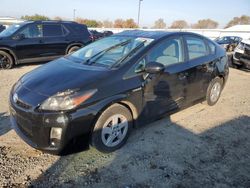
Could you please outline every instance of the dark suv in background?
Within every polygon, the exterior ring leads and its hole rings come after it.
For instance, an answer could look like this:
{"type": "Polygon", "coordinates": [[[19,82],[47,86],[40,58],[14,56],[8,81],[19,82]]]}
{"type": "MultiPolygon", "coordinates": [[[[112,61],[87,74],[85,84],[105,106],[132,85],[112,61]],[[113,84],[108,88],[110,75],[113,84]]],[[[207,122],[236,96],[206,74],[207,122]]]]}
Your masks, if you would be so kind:
{"type": "Polygon", "coordinates": [[[1,32],[6,29],[6,27],[0,24],[0,32],[1,32]]]}
{"type": "Polygon", "coordinates": [[[59,57],[73,52],[86,45],[91,42],[91,35],[86,26],[82,24],[77,23],[68,21],[27,21],[22,23],[13,25],[8,28],[0,33],[0,65],[2,68],[9,69],[13,67],[16,64],[36,62],[49,61],[59,57]]]}

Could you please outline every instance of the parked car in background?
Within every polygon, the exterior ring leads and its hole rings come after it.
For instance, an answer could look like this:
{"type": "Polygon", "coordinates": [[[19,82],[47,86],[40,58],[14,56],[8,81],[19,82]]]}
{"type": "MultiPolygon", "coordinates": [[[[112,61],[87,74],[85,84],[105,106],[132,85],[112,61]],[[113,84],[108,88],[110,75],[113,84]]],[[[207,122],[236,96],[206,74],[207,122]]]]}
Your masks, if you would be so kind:
{"type": "Polygon", "coordinates": [[[104,37],[103,33],[99,32],[96,30],[90,30],[90,32],[92,35],[92,41],[94,41],[104,37]]]}
{"type": "Polygon", "coordinates": [[[2,25],[0,25],[0,32],[1,32],[6,29],[6,27],[2,25]]]}
{"type": "Polygon", "coordinates": [[[239,43],[242,39],[241,37],[235,36],[223,36],[225,37],[220,37],[215,39],[215,43],[216,42],[220,45],[228,52],[233,52],[235,48],[239,43]]]}
{"type": "Polygon", "coordinates": [[[124,145],[131,131],[134,126],[143,125],[156,120],[165,115],[192,105],[205,99],[208,105],[215,105],[219,98],[227,80],[229,71],[225,50],[209,39],[198,34],[182,32],[175,32],[145,31],[135,30],[133,31],[126,31],[101,39],[86,46],[74,53],[51,62],[36,69],[23,76],[13,87],[10,94],[10,117],[12,125],[16,131],[27,143],[36,148],[48,152],[58,154],[70,143],[80,138],[86,138],[85,144],[91,144],[103,152],[112,152],[124,145]]]}
{"type": "Polygon", "coordinates": [[[103,33],[105,37],[110,36],[114,34],[112,31],[103,31],[103,33]]]}
{"type": "Polygon", "coordinates": [[[111,31],[107,31],[99,32],[96,30],[90,30],[90,31],[92,35],[92,40],[94,41],[102,38],[105,37],[113,35],[113,32],[111,31]]]}
{"type": "Polygon", "coordinates": [[[62,56],[66,54],[69,54],[88,44],[92,42],[90,33],[85,25],[79,24],[74,22],[66,21],[27,21],[22,23],[13,25],[8,28],[0,33],[0,66],[5,69],[10,69],[16,64],[27,63],[31,63],[45,61],[49,61],[62,56]]]}
{"type": "Polygon", "coordinates": [[[248,69],[250,69],[250,39],[248,40],[242,40],[235,49],[234,51],[233,58],[233,62],[232,60],[233,65],[235,65],[237,67],[242,67],[242,66],[248,69]]]}

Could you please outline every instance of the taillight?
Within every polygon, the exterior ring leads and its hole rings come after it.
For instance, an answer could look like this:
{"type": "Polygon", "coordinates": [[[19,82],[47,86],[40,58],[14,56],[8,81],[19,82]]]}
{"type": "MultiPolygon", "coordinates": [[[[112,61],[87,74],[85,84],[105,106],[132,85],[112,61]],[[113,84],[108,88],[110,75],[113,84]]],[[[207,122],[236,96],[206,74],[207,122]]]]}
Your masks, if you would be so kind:
{"type": "Polygon", "coordinates": [[[93,41],[95,40],[93,35],[92,34],[88,37],[93,41]]]}

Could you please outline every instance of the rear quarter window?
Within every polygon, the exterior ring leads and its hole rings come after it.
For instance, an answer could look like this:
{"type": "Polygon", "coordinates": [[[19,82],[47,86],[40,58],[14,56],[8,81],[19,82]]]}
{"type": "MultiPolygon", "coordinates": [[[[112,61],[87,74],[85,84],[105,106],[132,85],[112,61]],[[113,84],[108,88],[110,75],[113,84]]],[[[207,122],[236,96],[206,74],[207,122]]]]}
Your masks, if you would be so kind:
{"type": "Polygon", "coordinates": [[[216,46],[210,41],[207,41],[208,46],[210,51],[210,54],[215,54],[216,50],[216,46]]]}
{"type": "Polygon", "coordinates": [[[86,26],[82,24],[71,24],[69,25],[75,34],[79,35],[80,34],[84,34],[82,33],[90,35],[86,26]]]}
{"type": "Polygon", "coordinates": [[[189,60],[195,59],[201,57],[208,55],[208,52],[207,47],[203,39],[198,37],[192,36],[186,36],[185,38],[187,45],[189,60]]]}

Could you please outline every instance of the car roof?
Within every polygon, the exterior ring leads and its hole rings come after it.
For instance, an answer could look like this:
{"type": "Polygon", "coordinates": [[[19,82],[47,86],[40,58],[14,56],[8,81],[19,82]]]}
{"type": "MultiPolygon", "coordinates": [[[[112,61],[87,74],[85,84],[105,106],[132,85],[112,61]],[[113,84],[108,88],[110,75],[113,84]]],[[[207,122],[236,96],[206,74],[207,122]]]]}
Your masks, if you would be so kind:
{"type": "Polygon", "coordinates": [[[158,39],[164,37],[168,35],[173,34],[173,32],[159,31],[152,31],[136,30],[128,30],[121,32],[116,34],[116,35],[121,36],[125,36],[138,37],[145,38],[158,39]]]}
{"type": "Polygon", "coordinates": [[[38,20],[36,21],[26,21],[22,22],[25,24],[34,23],[69,23],[78,24],[76,22],[72,21],[68,21],[54,20],[38,20]]]}
{"type": "Polygon", "coordinates": [[[201,37],[205,37],[199,34],[190,32],[176,31],[170,31],[172,32],[166,31],[153,31],[137,30],[125,30],[125,31],[115,34],[117,36],[128,36],[135,37],[148,38],[155,39],[155,40],[163,38],[167,36],[178,34],[185,34],[201,37]]]}

